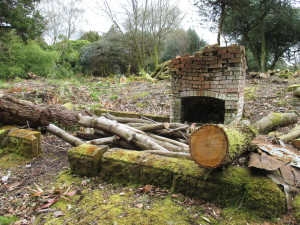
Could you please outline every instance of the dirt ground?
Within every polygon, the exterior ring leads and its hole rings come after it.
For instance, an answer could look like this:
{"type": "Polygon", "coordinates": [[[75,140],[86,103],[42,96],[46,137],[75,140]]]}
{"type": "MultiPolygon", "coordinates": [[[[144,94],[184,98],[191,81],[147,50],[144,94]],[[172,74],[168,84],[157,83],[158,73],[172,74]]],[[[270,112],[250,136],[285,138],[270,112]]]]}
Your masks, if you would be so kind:
{"type": "MultiPolygon", "coordinates": [[[[62,104],[70,102],[78,106],[84,106],[90,109],[100,107],[112,110],[168,115],[170,110],[170,81],[161,81],[157,83],[151,83],[144,80],[128,80],[126,84],[119,84],[118,79],[88,78],[79,78],[71,80],[46,80],[41,78],[37,80],[16,80],[0,84],[1,92],[38,104],[62,104]]],[[[53,210],[37,213],[37,211],[44,203],[31,196],[35,189],[37,193],[41,188],[44,192],[51,190],[56,183],[57,176],[63,171],[68,169],[67,151],[71,146],[58,138],[49,134],[44,134],[42,138],[42,155],[30,161],[21,162],[0,158],[0,178],[10,174],[6,183],[0,182],[0,216],[10,217],[15,216],[16,224],[32,224],[37,223],[36,218],[53,212],[53,210]]],[[[284,112],[295,111],[300,112],[300,100],[285,90],[288,85],[300,83],[300,78],[285,80],[284,79],[248,79],[246,82],[245,115],[251,122],[255,122],[271,112],[284,112]]],[[[187,224],[220,224],[220,209],[216,206],[180,196],[181,200],[177,203],[186,210],[190,210],[191,205],[199,207],[203,210],[202,222],[187,224]]],[[[89,179],[82,178],[81,183],[77,186],[77,190],[92,189],[97,185],[112,191],[117,189],[100,180],[92,184],[89,179]]],[[[260,224],[296,224],[292,214],[288,214],[278,221],[263,222],[260,224]]],[[[160,191],[153,191],[153,202],[162,195],[177,198],[167,191],[160,191]]],[[[284,128],[280,128],[278,132],[286,132],[296,125],[291,125],[284,128]]],[[[118,185],[117,190],[122,194],[125,187],[118,185]]],[[[224,223],[231,224],[227,217],[224,223]]],[[[44,224],[45,220],[40,220],[39,224],[44,224]]],[[[71,222],[66,221],[66,224],[76,224],[71,222]]],[[[138,186],[132,189],[139,190],[138,186]]],[[[141,206],[134,203],[137,208],[141,206]]]]}

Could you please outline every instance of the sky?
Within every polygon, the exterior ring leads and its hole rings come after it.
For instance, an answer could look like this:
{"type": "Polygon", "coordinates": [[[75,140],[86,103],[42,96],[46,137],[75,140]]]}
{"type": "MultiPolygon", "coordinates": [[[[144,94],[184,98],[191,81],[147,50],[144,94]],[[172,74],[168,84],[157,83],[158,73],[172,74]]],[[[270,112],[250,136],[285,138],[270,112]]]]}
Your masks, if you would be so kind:
{"type": "MultiPolygon", "coordinates": [[[[216,34],[211,32],[207,29],[204,28],[199,25],[199,17],[196,11],[196,9],[192,4],[192,0],[169,0],[173,3],[177,3],[179,7],[186,16],[182,22],[182,28],[186,29],[186,30],[190,27],[194,29],[202,39],[206,41],[210,44],[216,43],[216,34]]],[[[96,4],[96,0],[82,0],[82,6],[85,11],[84,17],[85,21],[82,29],[83,31],[87,31],[91,30],[96,31],[102,34],[108,31],[112,24],[111,22],[101,15],[101,13],[96,4]]],[[[111,3],[118,7],[116,0],[110,0],[111,3]]]]}

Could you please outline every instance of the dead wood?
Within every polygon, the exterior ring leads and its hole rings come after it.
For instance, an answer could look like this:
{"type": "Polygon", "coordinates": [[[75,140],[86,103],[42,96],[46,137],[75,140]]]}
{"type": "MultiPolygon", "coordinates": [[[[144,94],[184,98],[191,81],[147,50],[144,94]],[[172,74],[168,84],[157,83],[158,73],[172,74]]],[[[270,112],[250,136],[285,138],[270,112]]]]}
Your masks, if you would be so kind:
{"type": "Polygon", "coordinates": [[[117,139],[119,138],[116,136],[111,136],[113,137],[108,137],[96,139],[92,140],[88,142],[89,144],[100,145],[104,145],[111,144],[117,139]]]}
{"type": "Polygon", "coordinates": [[[163,142],[167,142],[176,146],[180,147],[182,152],[188,152],[189,150],[189,146],[186,144],[179,142],[175,140],[164,137],[159,136],[154,134],[149,133],[148,136],[149,136],[163,142]]]}
{"type": "Polygon", "coordinates": [[[293,129],[293,130],[286,134],[282,135],[278,137],[279,139],[286,143],[291,141],[299,137],[300,137],[300,126],[298,126],[293,129]]]}
{"type": "Polygon", "coordinates": [[[300,87],[298,87],[294,92],[294,96],[296,97],[300,97],[300,87]]]}
{"type": "Polygon", "coordinates": [[[60,138],[74,146],[78,146],[82,144],[84,144],[84,142],[70,134],[58,127],[52,124],[49,124],[47,127],[47,131],[48,131],[60,138]]]}
{"type": "Polygon", "coordinates": [[[56,122],[63,125],[67,127],[74,126],[78,125],[78,120],[77,122],[76,116],[79,112],[66,110],[65,108],[57,105],[39,106],[35,105],[30,102],[19,100],[11,96],[7,95],[0,95],[0,122],[3,124],[13,124],[22,126],[27,125],[33,128],[44,126],[48,126],[49,123],[56,122]]]}
{"type": "Polygon", "coordinates": [[[147,120],[135,118],[131,118],[119,117],[111,115],[107,113],[103,114],[102,115],[102,116],[108,119],[118,121],[116,122],[123,123],[139,123],[150,124],[153,123],[147,120]]]}
{"type": "Polygon", "coordinates": [[[235,161],[238,157],[251,149],[251,140],[255,137],[255,133],[249,127],[244,124],[232,124],[227,126],[223,125],[206,124],[202,126],[194,132],[192,134],[190,138],[190,152],[193,159],[200,165],[204,167],[210,168],[214,168],[222,166],[227,165],[235,161]]]}
{"type": "Polygon", "coordinates": [[[157,123],[159,124],[154,124],[138,127],[137,128],[137,129],[145,132],[153,131],[163,129],[167,129],[171,126],[170,125],[169,123],[157,123]]]}
{"type": "Polygon", "coordinates": [[[145,150],[144,152],[153,154],[163,156],[177,158],[181,158],[190,160],[194,160],[190,157],[192,156],[188,153],[182,152],[169,152],[154,150],[145,150]]]}
{"type": "Polygon", "coordinates": [[[259,133],[267,133],[276,127],[286,126],[297,122],[298,120],[298,116],[297,114],[293,112],[294,113],[272,113],[263,118],[254,124],[254,125],[257,129],[259,133]]]}
{"type": "Polygon", "coordinates": [[[98,118],[87,116],[83,116],[79,114],[78,116],[79,120],[79,124],[86,127],[90,127],[103,130],[106,132],[110,132],[122,138],[128,142],[131,142],[137,145],[143,149],[147,149],[147,150],[151,149],[156,150],[168,151],[168,150],[156,143],[149,139],[146,135],[138,133],[136,133],[131,129],[127,126],[123,124],[117,122],[103,117],[98,118]]]}
{"type": "Polygon", "coordinates": [[[99,139],[101,136],[96,134],[83,132],[76,132],[76,137],[86,140],[90,141],[89,140],[99,139]]]}

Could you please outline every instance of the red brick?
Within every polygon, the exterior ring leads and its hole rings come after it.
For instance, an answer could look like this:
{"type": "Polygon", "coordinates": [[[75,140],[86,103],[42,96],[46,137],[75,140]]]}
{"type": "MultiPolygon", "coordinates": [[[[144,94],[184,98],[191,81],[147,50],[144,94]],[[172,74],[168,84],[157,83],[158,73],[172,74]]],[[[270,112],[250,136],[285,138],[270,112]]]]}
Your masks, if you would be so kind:
{"type": "Polygon", "coordinates": [[[227,54],[227,50],[219,50],[218,53],[220,55],[222,55],[227,54]]]}
{"type": "Polygon", "coordinates": [[[228,59],[228,62],[231,63],[241,63],[242,62],[242,58],[234,58],[232,59],[228,59]]]}
{"type": "Polygon", "coordinates": [[[221,55],[221,58],[224,59],[230,59],[234,58],[234,54],[224,54],[226,55],[221,55]]]}

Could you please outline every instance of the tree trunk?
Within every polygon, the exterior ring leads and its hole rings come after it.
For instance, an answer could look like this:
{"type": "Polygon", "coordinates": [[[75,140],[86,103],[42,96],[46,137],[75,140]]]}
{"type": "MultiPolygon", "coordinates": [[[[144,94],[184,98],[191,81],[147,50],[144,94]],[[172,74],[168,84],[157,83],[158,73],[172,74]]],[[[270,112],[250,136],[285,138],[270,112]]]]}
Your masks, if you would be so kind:
{"type": "Polygon", "coordinates": [[[259,133],[267,133],[273,129],[274,128],[280,126],[284,126],[295,123],[298,121],[298,115],[295,113],[272,113],[268,115],[255,123],[254,125],[257,129],[259,133]]]}
{"type": "Polygon", "coordinates": [[[260,25],[260,32],[261,48],[261,64],[260,62],[261,66],[261,72],[266,72],[266,59],[267,55],[266,51],[265,28],[265,17],[263,17],[263,18],[260,25]]]}
{"type": "Polygon", "coordinates": [[[220,41],[221,43],[221,37],[223,29],[223,25],[225,17],[225,7],[226,7],[225,3],[221,2],[221,11],[219,20],[218,27],[217,42],[218,46],[222,45],[221,44],[220,41]]]}
{"type": "Polygon", "coordinates": [[[300,137],[300,126],[298,126],[293,129],[293,130],[286,134],[282,135],[278,137],[279,139],[286,143],[291,141],[299,137],[300,137]]]}
{"type": "Polygon", "coordinates": [[[32,103],[20,100],[8,95],[0,95],[0,123],[5,124],[13,124],[22,126],[27,125],[33,128],[44,126],[48,126],[52,122],[56,122],[62,125],[67,127],[79,125],[76,116],[79,113],[75,111],[70,111],[60,106],[55,105],[45,106],[37,106],[32,103]]]}
{"type": "Polygon", "coordinates": [[[209,168],[214,168],[230,164],[231,163],[244,153],[250,150],[252,140],[255,136],[255,132],[251,129],[245,125],[233,125],[225,126],[210,124],[206,124],[208,125],[204,125],[190,135],[190,152],[193,159],[201,166],[209,168]]]}

